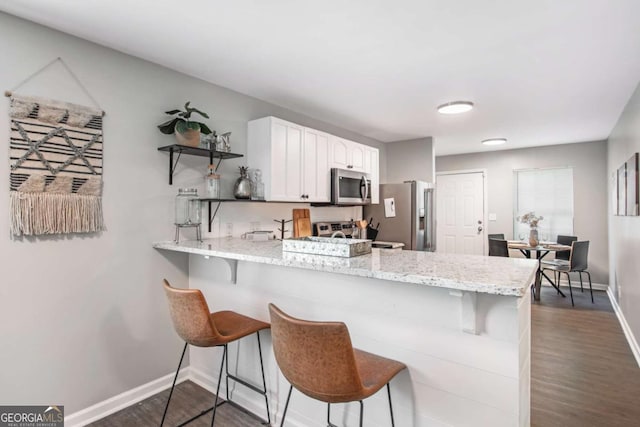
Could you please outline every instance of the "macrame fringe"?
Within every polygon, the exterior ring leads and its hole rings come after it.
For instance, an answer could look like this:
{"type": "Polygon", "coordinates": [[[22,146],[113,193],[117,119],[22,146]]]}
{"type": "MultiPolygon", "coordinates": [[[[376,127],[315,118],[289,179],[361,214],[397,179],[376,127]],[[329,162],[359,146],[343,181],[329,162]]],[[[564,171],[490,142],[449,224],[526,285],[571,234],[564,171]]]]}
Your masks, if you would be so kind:
{"type": "Polygon", "coordinates": [[[103,219],[102,201],[100,196],[71,194],[39,193],[27,193],[15,191],[10,191],[10,231],[13,236],[76,233],[87,233],[105,231],[105,227],[103,219]]]}

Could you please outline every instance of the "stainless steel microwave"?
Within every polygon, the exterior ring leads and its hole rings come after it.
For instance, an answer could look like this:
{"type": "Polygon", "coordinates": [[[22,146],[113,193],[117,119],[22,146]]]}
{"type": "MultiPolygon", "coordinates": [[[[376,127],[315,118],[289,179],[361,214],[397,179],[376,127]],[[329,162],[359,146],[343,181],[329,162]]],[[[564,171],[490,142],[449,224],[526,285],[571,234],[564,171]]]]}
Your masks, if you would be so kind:
{"type": "Polygon", "coordinates": [[[366,205],[371,204],[371,180],[369,174],[357,172],[350,170],[335,168],[331,168],[331,203],[335,205],[366,205]]]}

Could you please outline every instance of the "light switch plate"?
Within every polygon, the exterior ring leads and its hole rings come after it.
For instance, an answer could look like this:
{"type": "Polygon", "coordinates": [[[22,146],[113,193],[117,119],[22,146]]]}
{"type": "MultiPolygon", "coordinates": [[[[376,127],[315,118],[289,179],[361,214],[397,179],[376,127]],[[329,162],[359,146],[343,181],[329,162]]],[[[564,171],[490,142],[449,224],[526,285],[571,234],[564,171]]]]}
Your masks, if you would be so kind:
{"type": "Polygon", "coordinates": [[[495,213],[489,213],[489,221],[496,221],[497,219],[497,214],[495,213]]]}

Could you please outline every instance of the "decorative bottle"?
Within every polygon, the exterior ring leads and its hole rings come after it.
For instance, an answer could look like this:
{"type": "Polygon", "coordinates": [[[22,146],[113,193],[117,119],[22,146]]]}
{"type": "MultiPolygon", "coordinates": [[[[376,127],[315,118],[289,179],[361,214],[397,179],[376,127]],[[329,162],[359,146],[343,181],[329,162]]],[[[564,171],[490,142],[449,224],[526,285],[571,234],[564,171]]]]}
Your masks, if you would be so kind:
{"type": "Polygon", "coordinates": [[[209,165],[208,172],[205,178],[206,187],[205,188],[206,197],[214,199],[220,199],[220,175],[215,173],[215,169],[214,165],[209,165]]]}
{"type": "Polygon", "coordinates": [[[264,200],[265,195],[264,194],[264,184],[262,180],[262,173],[260,169],[256,169],[254,172],[254,178],[252,182],[253,186],[251,196],[252,200],[264,200]]]}
{"type": "Polygon", "coordinates": [[[248,167],[240,166],[240,177],[236,181],[234,187],[234,197],[237,199],[249,199],[251,196],[251,182],[247,175],[248,167]]]}

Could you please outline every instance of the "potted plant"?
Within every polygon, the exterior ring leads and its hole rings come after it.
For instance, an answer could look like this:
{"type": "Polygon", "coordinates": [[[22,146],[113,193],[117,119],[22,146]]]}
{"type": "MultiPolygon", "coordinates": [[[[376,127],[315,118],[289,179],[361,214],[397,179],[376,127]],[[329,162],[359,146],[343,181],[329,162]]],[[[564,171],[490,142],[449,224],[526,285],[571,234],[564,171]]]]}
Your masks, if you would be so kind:
{"type": "Polygon", "coordinates": [[[158,125],[159,130],[165,134],[175,134],[178,144],[196,147],[200,145],[200,133],[207,135],[213,133],[204,123],[190,120],[193,113],[196,113],[207,119],[209,118],[208,114],[190,106],[190,101],[184,105],[184,111],[177,109],[165,112],[169,115],[178,115],[167,122],[158,125]]]}
{"type": "Polygon", "coordinates": [[[545,218],[542,216],[538,216],[533,212],[529,212],[517,218],[517,220],[524,224],[528,224],[530,227],[529,244],[533,247],[539,245],[538,229],[537,229],[539,221],[541,221],[545,218]]]}

